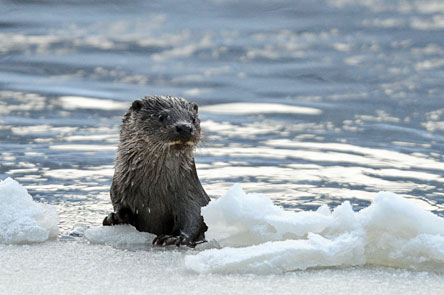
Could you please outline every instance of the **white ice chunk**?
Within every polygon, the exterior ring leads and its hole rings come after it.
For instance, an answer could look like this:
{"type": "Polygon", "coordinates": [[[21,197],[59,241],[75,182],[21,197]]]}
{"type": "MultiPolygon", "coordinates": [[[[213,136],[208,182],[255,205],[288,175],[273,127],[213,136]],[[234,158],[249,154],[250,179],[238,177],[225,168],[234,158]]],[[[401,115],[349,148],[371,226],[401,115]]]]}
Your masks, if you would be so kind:
{"type": "Polygon", "coordinates": [[[210,204],[202,209],[202,214],[209,228],[205,236],[209,239],[217,239],[222,246],[242,246],[253,245],[269,241],[282,240],[286,238],[298,238],[306,236],[309,232],[318,233],[322,232],[335,218],[325,206],[316,211],[310,212],[301,212],[297,213],[289,211],[274,205],[270,199],[263,195],[259,194],[246,194],[237,183],[222,197],[217,200],[210,202],[210,204]]]}
{"type": "MultiPolygon", "coordinates": [[[[137,249],[146,249],[150,247],[156,235],[150,233],[138,231],[135,227],[128,225],[117,225],[113,226],[104,226],[91,228],[87,229],[83,228],[75,227],[72,232],[74,236],[84,236],[87,241],[91,244],[98,244],[111,246],[116,248],[137,249]]],[[[208,242],[196,245],[194,249],[200,251],[215,248],[219,248],[221,247],[216,240],[208,240],[208,242]]],[[[184,247],[187,250],[191,250],[191,248],[184,247]]],[[[177,246],[172,246],[169,248],[174,248],[177,246]]]]}
{"type": "Polygon", "coordinates": [[[152,241],[156,236],[152,234],[144,232],[139,232],[135,227],[128,225],[117,225],[115,226],[108,226],[96,227],[85,230],[84,235],[89,242],[93,244],[103,244],[115,247],[126,247],[143,244],[150,245],[152,241]]]}
{"type": "Polygon", "coordinates": [[[367,238],[366,255],[368,263],[396,267],[426,270],[444,270],[444,219],[435,215],[432,213],[421,208],[401,197],[389,192],[380,192],[375,197],[373,203],[369,207],[362,210],[357,214],[358,219],[365,229],[367,238]]]}
{"type": "Polygon", "coordinates": [[[54,207],[49,205],[38,203],[33,201],[32,197],[28,194],[27,190],[16,181],[10,178],[0,181],[0,243],[9,244],[18,244],[38,242],[42,242],[52,238],[56,237],[59,231],[58,226],[59,219],[56,211],[54,207]]]}
{"type": "Polygon", "coordinates": [[[209,228],[207,237],[215,239],[226,248],[205,250],[195,255],[186,257],[185,266],[190,270],[200,273],[254,273],[258,274],[281,273],[289,271],[316,267],[360,265],[364,263],[420,270],[444,272],[444,219],[429,212],[401,197],[389,192],[382,192],[376,195],[372,204],[359,212],[354,212],[349,202],[345,202],[331,211],[325,206],[321,206],[317,211],[297,212],[287,211],[273,204],[271,200],[260,194],[245,194],[239,185],[235,185],[222,197],[202,209],[202,213],[209,228]]]}
{"type": "Polygon", "coordinates": [[[364,255],[364,240],[359,235],[351,234],[344,234],[330,240],[316,234],[309,234],[308,240],[290,240],[269,242],[254,246],[239,248],[232,248],[228,247],[220,249],[212,249],[204,251],[196,255],[190,255],[185,258],[185,264],[187,268],[199,273],[244,273],[267,274],[280,274],[286,272],[316,267],[341,266],[348,266],[361,265],[365,263],[364,255]]]}
{"type": "Polygon", "coordinates": [[[88,228],[88,226],[84,224],[76,224],[70,232],[69,235],[75,237],[83,237],[84,235],[85,230],[89,229],[88,228]]]}

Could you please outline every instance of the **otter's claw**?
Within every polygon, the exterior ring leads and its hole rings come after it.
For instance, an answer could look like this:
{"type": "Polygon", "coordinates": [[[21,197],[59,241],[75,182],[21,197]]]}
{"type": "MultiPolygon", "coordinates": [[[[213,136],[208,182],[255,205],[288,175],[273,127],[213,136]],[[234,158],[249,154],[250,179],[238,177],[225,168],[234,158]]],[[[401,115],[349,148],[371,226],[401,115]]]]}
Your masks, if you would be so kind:
{"type": "Polygon", "coordinates": [[[196,246],[196,243],[190,241],[188,235],[184,234],[182,234],[178,236],[166,235],[160,235],[155,238],[152,243],[154,245],[166,246],[170,245],[174,245],[178,246],[182,245],[186,245],[193,248],[196,246]]]}
{"type": "Polygon", "coordinates": [[[179,236],[163,235],[159,235],[153,240],[152,244],[155,245],[165,246],[174,245],[178,246],[182,245],[186,245],[186,243],[184,243],[184,241],[183,237],[179,236]]]}
{"type": "Polygon", "coordinates": [[[115,212],[111,213],[103,220],[103,224],[104,226],[108,226],[126,224],[132,224],[133,216],[133,215],[130,209],[126,208],[117,208],[119,209],[115,212]]]}
{"type": "Polygon", "coordinates": [[[170,240],[175,237],[169,235],[158,235],[152,242],[153,245],[159,245],[163,246],[164,245],[168,245],[169,240],[170,240]]]}

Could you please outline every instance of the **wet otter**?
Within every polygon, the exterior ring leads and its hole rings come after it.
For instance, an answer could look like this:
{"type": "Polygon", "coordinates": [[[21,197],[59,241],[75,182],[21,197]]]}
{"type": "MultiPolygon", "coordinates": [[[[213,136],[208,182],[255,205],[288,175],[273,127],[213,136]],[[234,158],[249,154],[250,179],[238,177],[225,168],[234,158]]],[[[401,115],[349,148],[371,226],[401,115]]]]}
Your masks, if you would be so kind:
{"type": "Polygon", "coordinates": [[[136,227],[140,231],[148,232],[158,235],[152,242],[157,245],[187,245],[193,247],[198,243],[204,241],[204,234],[207,228],[201,215],[201,207],[207,205],[210,200],[203,188],[197,174],[193,154],[193,149],[199,141],[201,136],[200,121],[198,115],[198,105],[187,101],[183,98],[167,96],[149,96],[139,100],[135,100],[123,118],[114,174],[110,193],[115,213],[111,213],[103,220],[103,225],[130,224],[136,227]]]}

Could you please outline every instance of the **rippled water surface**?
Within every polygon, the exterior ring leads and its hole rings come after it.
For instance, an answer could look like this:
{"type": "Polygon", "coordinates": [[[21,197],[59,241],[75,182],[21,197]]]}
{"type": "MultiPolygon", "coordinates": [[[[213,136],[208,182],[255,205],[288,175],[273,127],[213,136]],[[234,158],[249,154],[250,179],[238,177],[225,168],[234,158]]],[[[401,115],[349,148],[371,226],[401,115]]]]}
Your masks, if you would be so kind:
{"type": "Polygon", "coordinates": [[[75,224],[98,225],[111,207],[109,192],[121,117],[134,99],[153,94],[182,96],[198,103],[205,137],[196,153],[199,174],[204,187],[212,197],[219,197],[234,183],[239,183],[248,192],[260,192],[268,195],[278,204],[292,210],[313,210],[324,204],[335,206],[349,199],[356,210],[368,205],[376,192],[383,190],[395,192],[440,215],[444,215],[444,54],[444,4],[440,1],[332,1],[228,1],[156,2],[146,1],[68,1],[62,4],[57,1],[1,1],[0,9],[0,180],[10,176],[22,183],[37,200],[55,205],[61,220],[62,235],[66,235],[75,224]]]}

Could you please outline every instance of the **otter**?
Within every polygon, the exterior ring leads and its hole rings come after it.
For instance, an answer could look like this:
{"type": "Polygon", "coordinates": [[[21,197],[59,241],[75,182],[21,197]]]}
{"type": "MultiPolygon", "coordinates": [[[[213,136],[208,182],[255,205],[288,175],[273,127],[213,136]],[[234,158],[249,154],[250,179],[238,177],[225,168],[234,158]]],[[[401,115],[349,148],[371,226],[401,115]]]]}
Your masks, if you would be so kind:
{"type": "Polygon", "coordinates": [[[149,96],[134,101],[122,120],[120,135],[114,174],[110,191],[110,195],[114,210],[103,221],[103,225],[130,224],[140,231],[152,233],[158,236],[153,240],[153,245],[185,245],[193,247],[197,244],[205,241],[205,233],[208,228],[201,214],[201,208],[209,203],[210,199],[200,183],[196,170],[193,152],[201,137],[201,131],[198,113],[198,105],[179,97],[167,96],[149,96]]]}

